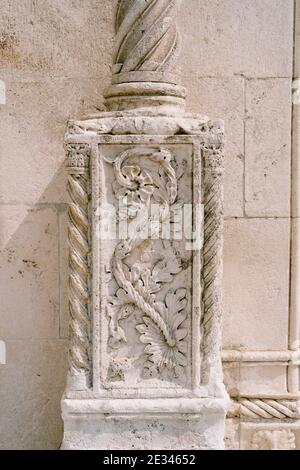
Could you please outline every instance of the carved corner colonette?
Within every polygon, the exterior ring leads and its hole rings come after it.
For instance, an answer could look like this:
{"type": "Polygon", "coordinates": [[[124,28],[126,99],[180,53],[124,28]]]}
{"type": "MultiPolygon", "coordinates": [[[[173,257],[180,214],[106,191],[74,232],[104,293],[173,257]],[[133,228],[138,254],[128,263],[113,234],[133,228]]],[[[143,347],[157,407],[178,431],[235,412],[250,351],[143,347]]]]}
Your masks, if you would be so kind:
{"type": "Polygon", "coordinates": [[[225,417],[230,404],[223,383],[220,349],[221,345],[222,291],[223,172],[224,168],[223,146],[224,136],[223,123],[185,112],[185,89],[177,84],[175,72],[180,42],[176,21],[181,2],[177,0],[121,0],[116,2],[115,39],[112,86],[104,93],[108,111],[77,121],[70,121],[65,140],[70,195],[69,222],[69,287],[70,343],[68,383],[62,402],[64,425],[63,449],[218,449],[224,446],[225,417]]]}

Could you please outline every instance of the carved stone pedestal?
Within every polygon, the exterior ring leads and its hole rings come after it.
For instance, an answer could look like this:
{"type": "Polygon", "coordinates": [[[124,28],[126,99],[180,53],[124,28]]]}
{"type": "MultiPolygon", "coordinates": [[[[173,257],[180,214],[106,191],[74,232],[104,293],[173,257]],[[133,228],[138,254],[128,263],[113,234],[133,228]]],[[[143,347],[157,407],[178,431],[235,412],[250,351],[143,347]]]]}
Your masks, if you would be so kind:
{"type": "Polygon", "coordinates": [[[65,428],[63,449],[219,449],[223,447],[225,415],[229,404],[223,384],[220,354],[222,251],[222,228],[223,124],[204,117],[184,113],[184,88],[167,81],[166,75],[158,71],[160,64],[167,63],[175,53],[178,39],[174,19],[179,1],[118,2],[116,51],[113,84],[106,94],[106,106],[112,111],[70,123],[66,137],[69,178],[69,192],[71,197],[69,234],[70,246],[70,370],[68,384],[62,405],[65,428]],[[151,35],[152,47],[145,39],[149,29],[151,35]]]}
{"type": "Polygon", "coordinates": [[[187,450],[198,449],[207,450],[223,448],[225,399],[170,398],[161,399],[111,399],[77,400],[71,399],[63,401],[63,414],[65,422],[65,435],[63,449],[92,449],[96,450],[141,449],[170,449],[187,450]]]}

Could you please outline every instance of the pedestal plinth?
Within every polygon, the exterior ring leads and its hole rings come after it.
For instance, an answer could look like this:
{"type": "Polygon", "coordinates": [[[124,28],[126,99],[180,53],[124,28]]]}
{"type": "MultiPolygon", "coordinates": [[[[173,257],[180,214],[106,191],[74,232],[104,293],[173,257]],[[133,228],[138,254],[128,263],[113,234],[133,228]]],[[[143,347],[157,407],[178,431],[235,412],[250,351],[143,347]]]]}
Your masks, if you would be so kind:
{"type": "Polygon", "coordinates": [[[140,112],[113,112],[70,123],[66,138],[66,147],[68,155],[69,191],[71,196],[69,234],[70,246],[70,312],[71,318],[70,369],[68,385],[62,404],[65,427],[63,449],[219,449],[223,447],[225,415],[228,407],[228,399],[223,385],[220,355],[222,251],[222,226],[223,124],[198,115],[140,112]]]}
{"type": "Polygon", "coordinates": [[[63,400],[63,414],[65,425],[64,443],[62,449],[69,450],[87,449],[92,450],[130,450],[134,449],[143,450],[203,450],[222,449],[224,445],[224,426],[225,414],[223,410],[227,409],[228,403],[225,399],[198,398],[158,399],[67,399],[63,400]]]}

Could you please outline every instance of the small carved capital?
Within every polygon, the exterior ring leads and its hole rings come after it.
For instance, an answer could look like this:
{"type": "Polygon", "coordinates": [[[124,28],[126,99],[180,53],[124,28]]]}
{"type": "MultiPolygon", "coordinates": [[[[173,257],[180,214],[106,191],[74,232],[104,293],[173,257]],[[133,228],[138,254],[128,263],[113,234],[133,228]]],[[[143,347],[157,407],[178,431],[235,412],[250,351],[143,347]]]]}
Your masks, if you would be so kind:
{"type": "Polygon", "coordinates": [[[67,160],[66,165],[68,169],[69,173],[80,173],[78,174],[84,173],[88,171],[91,152],[89,145],[85,144],[67,144],[66,146],[67,156],[67,160]]]}
{"type": "Polygon", "coordinates": [[[205,160],[205,166],[206,170],[210,170],[212,172],[216,172],[222,174],[224,170],[224,163],[225,163],[223,147],[222,145],[206,145],[204,146],[203,147],[203,152],[205,160]]]}

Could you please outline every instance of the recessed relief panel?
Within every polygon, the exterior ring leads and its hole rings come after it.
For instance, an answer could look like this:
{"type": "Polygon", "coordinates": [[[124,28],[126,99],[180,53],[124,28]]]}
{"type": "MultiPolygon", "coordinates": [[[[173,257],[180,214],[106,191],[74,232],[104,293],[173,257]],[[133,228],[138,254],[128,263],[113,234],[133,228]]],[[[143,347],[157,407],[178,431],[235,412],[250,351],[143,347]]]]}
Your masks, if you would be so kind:
{"type": "Polygon", "coordinates": [[[196,230],[201,231],[201,225],[195,228],[195,209],[200,214],[201,208],[195,198],[199,188],[197,183],[195,192],[195,175],[200,175],[199,159],[195,157],[195,146],[191,143],[170,143],[166,140],[158,143],[141,143],[132,145],[119,143],[99,145],[99,158],[100,199],[98,219],[98,244],[100,279],[100,358],[102,387],[109,389],[147,389],[159,394],[173,393],[179,394],[194,387],[197,359],[193,350],[193,338],[197,337],[199,346],[199,317],[200,305],[193,291],[193,280],[200,269],[199,263],[200,241],[196,230]]]}

